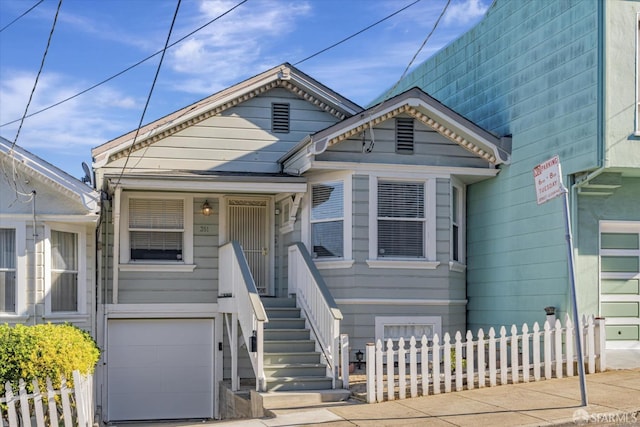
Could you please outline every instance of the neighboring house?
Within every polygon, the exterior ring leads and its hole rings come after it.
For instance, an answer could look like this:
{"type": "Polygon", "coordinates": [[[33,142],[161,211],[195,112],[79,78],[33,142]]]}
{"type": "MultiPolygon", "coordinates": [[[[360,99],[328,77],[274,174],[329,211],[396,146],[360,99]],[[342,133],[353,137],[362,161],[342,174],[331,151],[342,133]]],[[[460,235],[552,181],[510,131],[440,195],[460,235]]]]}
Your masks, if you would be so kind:
{"type": "Polygon", "coordinates": [[[607,317],[607,348],[640,348],[640,110],[639,51],[640,2],[619,0],[603,1],[582,0],[522,2],[495,0],[480,23],[419,66],[400,83],[397,92],[417,86],[477,124],[497,134],[512,135],[513,151],[510,165],[503,165],[497,178],[468,186],[467,267],[468,324],[473,328],[544,321],[544,307],[555,306],[561,315],[570,310],[570,295],[561,198],[537,207],[532,168],[555,155],[559,155],[570,200],[579,312],[607,317]]]}
{"type": "Polygon", "coordinates": [[[99,216],[99,193],[84,183],[74,178],[43,160],[5,139],[0,137],[0,264],[0,323],[32,325],[42,323],[71,323],[95,335],[96,243],[95,234],[99,216]]]}
{"type": "Polygon", "coordinates": [[[509,161],[509,141],[498,138],[440,104],[419,89],[412,89],[369,109],[359,107],[288,64],[283,64],[92,150],[98,186],[105,194],[99,238],[99,295],[104,296],[98,307],[99,343],[105,350],[105,366],[97,385],[104,420],[215,417],[220,413],[217,382],[228,379],[235,390],[240,379],[255,379],[258,391],[337,388],[338,333],[350,335],[349,360],[375,338],[396,339],[414,334],[452,332],[466,327],[465,259],[466,185],[495,179],[499,166],[509,161]]]}

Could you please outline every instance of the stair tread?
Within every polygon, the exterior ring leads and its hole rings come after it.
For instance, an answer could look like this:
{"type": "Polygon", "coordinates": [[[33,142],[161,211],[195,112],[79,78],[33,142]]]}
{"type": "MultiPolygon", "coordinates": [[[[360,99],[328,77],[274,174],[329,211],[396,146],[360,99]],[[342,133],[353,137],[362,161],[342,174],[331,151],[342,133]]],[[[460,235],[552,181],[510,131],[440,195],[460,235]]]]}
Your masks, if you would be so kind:
{"type": "Polygon", "coordinates": [[[326,364],[318,363],[281,363],[277,364],[271,364],[265,365],[270,368],[275,367],[281,368],[292,367],[326,367],[326,364]]]}

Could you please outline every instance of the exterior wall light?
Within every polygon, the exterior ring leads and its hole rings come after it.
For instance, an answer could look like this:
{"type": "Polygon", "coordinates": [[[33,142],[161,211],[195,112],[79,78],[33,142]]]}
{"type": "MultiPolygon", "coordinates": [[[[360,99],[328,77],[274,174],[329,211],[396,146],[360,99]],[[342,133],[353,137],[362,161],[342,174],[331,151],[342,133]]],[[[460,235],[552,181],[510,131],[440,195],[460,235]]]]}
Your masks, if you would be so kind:
{"type": "Polygon", "coordinates": [[[204,204],[202,206],[202,213],[204,216],[208,216],[212,214],[213,212],[213,208],[209,205],[208,200],[205,200],[204,204]]]}

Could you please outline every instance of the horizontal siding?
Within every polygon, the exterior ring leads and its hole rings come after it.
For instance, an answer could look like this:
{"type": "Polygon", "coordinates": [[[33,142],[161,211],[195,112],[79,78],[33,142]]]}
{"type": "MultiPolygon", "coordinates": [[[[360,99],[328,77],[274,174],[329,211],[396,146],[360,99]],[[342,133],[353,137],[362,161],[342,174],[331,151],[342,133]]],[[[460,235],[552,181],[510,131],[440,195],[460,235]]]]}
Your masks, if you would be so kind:
{"type": "MultiPolygon", "coordinates": [[[[362,135],[351,138],[329,147],[326,152],[317,156],[317,160],[324,161],[341,161],[363,163],[375,163],[449,166],[462,167],[479,167],[486,168],[488,163],[457,144],[449,140],[421,122],[415,120],[414,149],[413,154],[396,154],[395,119],[390,119],[374,127],[373,142],[370,130],[366,131],[364,145],[362,135]],[[373,145],[371,152],[365,152],[365,148],[369,148],[373,145]]],[[[397,117],[411,117],[407,115],[400,115],[397,117]]]]}
{"type": "MultiPolygon", "coordinates": [[[[141,303],[145,304],[158,303],[213,303],[217,301],[218,289],[218,265],[219,221],[218,215],[204,216],[200,213],[200,208],[204,202],[205,198],[194,198],[194,234],[193,238],[194,246],[194,262],[197,266],[193,272],[185,273],[175,272],[119,271],[118,303],[126,304],[141,303]]],[[[219,206],[217,198],[209,198],[208,201],[215,212],[219,212],[219,206]]],[[[112,289],[112,282],[108,288],[112,289]]]]}
{"type": "Polygon", "coordinates": [[[364,353],[367,344],[375,341],[375,317],[380,316],[394,316],[398,317],[417,316],[441,316],[443,334],[447,332],[453,335],[458,330],[464,333],[466,329],[466,309],[464,305],[446,306],[402,305],[356,305],[344,304],[339,307],[344,317],[341,326],[342,333],[349,334],[349,344],[353,353],[361,349],[364,353]]]}
{"type": "Polygon", "coordinates": [[[567,269],[561,201],[557,199],[542,206],[536,205],[532,168],[555,154],[560,156],[564,174],[598,167],[597,122],[597,4],[589,0],[563,2],[494,2],[484,19],[475,27],[415,69],[398,87],[398,92],[417,85],[451,108],[483,127],[500,135],[512,135],[512,164],[502,167],[498,178],[468,186],[467,250],[468,264],[469,321],[472,327],[527,322],[544,319],[544,307],[550,304],[565,310],[568,299],[566,295],[567,269]]]}
{"type": "MultiPolygon", "coordinates": [[[[337,122],[337,118],[321,110],[312,104],[281,88],[276,88],[229,109],[216,116],[206,119],[157,142],[146,148],[132,153],[127,165],[141,171],[146,170],[201,170],[224,171],[280,172],[280,168],[277,161],[306,136],[331,125],[337,122]],[[272,102],[285,102],[290,104],[290,116],[291,124],[289,133],[271,133],[271,106],[272,102]]],[[[121,159],[110,163],[107,167],[116,170],[123,167],[125,160],[121,159]]]]}

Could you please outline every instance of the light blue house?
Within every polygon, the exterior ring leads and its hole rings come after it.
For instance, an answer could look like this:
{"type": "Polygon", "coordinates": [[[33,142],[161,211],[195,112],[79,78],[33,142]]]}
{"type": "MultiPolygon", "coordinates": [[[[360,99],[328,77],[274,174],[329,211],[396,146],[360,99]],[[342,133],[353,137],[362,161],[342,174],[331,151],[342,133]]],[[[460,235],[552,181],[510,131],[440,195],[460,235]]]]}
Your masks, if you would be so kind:
{"type": "Polygon", "coordinates": [[[561,160],[564,182],[569,192],[575,249],[579,312],[606,316],[608,348],[640,348],[640,167],[639,24],[640,2],[614,0],[522,1],[494,0],[483,21],[415,69],[398,87],[397,93],[416,86],[475,123],[499,135],[512,135],[512,163],[500,165],[500,174],[494,179],[470,185],[467,190],[467,274],[468,322],[471,328],[544,320],[544,307],[553,306],[563,315],[570,307],[566,245],[560,197],[539,207],[536,203],[532,168],[557,154],[561,160]]]}

